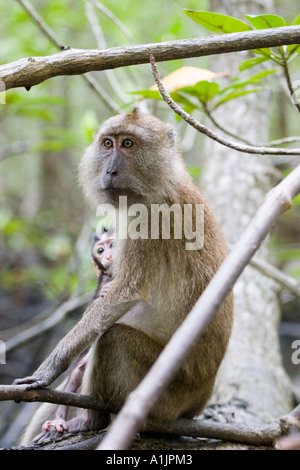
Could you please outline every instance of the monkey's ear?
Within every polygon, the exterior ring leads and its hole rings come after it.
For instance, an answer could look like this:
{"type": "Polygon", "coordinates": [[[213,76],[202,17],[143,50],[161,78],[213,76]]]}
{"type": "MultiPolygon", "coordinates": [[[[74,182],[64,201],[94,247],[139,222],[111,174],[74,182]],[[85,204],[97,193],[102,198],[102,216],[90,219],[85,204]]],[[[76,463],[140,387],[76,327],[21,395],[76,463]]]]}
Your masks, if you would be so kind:
{"type": "Polygon", "coordinates": [[[172,127],[171,126],[167,132],[167,134],[171,141],[174,143],[176,139],[176,132],[174,128],[172,127]]]}

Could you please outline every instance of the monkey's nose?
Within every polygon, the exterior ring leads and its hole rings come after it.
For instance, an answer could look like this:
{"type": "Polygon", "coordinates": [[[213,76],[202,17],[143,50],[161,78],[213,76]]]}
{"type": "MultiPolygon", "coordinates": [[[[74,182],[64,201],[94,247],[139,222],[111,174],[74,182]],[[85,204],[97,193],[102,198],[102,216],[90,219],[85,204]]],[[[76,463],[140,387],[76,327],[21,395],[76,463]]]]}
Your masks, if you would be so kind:
{"type": "Polygon", "coordinates": [[[118,174],[117,170],[112,168],[113,169],[108,169],[107,172],[108,175],[112,177],[118,176],[116,175],[118,174]]]}

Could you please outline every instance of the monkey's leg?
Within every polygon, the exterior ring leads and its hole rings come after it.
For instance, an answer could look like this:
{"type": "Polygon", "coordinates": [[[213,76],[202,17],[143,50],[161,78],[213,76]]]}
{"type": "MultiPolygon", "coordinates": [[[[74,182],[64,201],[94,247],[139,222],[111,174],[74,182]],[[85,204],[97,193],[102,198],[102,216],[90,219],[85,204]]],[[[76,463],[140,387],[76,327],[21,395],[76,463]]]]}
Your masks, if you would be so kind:
{"type": "MultiPolygon", "coordinates": [[[[88,352],[82,356],[75,365],[74,369],[71,371],[69,379],[64,390],[64,391],[72,393],[77,392],[81,386],[85,369],[88,361],[89,352],[88,352]]],[[[69,409],[69,405],[60,405],[57,409],[54,420],[49,420],[45,421],[42,427],[42,431],[49,431],[51,427],[54,427],[57,431],[61,433],[68,430],[67,419],[69,409]]]]}
{"type": "MultiPolygon", "coordinates": [[[[75,417],[69,421],[65,421],[65,425],[62,430],[56,426],[56,420],[50,422],[50,426],[43,426],[43,431],[38,433],[33,441],[36,444],[41,444],[50,441],[55,441],[57,438],[62,436],[64,432],[76,433],[78,432],[92,430],[99,430],[105,428],[109,423],[109,413],[104,411],[102,412],[90,410],[77,409],[75,417]]],[[[92,395],[97,396],[93,382],[98,365],[99,357],[95,358],[95,344],[90,349],[88,353],[82,358],[73,372],[75,373],[74,381],[70,381],[78,386],[78,372],[84,372],[83,379],[81,374],[80,381],[81,393],[85,395],[92,395]]]]}
{"type": "MultiPolygon", "coordinates": [[[[129,393],[136,388],[147,373],[162,351],[163,347],[142,331],[123,324],[114,324],[97,343],[97,354],[99,362],[93,381],[95,388],[93,392],[112,413],[119,411],[124,404],[129,393]]],[[[175,420],[179,417],[192,417],[197,415],[204,407],[211,394],[214,382],[214,376],[203,375],[203,386],[199,388],[199,377],[195,377],[193,373],[188,373],[182,368],[175,376],[161,397],[154,405],[150,411],[149,418],[153,420],[162,422],[175,420]]]]}
{"type": "MultiPolygon", "coordinates": [[[[20,440],[20,445],[27,446],[31,444],[33,439],[37,434],[41,432],[43,423],[45,422],[45,420],[55,416],[57,410],[59,405],[47,403],[42,403],[37,409],[33,415],[20,440]]],[[[57,388],[57,390],[64,390],[66,383],[68,379],[65,379],[57,388]]]]}
{"type": "MultiPolygon", "coordinates": [[[[136,388],[149,370],[163,349],[164,348],[143,332],[129,326],[121,324],[114,324],[96,343],[93,347],[93,360],[89,363],[87,373],[84,378],[84,392],[95,396],[103,403],[105,408],[112,413],[116,413],[122,408],[129,393],[136,388]]],[[[199,383],[192,374],[188,374],[185,370],[181,369],[176,375],[161,397],[155,404],[150,413],[150,418],[157,421],[172,421],[181,416],[188,417],[194,416],[203,409],[211,393],[215,377],[203,377],[203,387],[199,389],[199,383]]],[[[100,429],[107,426],[109,416],[92,410],[85,410],[79,417],[78,422],[76,417],[68,423],[70,431],[78,432],[83,425],[85,429],[100,429]]]]}

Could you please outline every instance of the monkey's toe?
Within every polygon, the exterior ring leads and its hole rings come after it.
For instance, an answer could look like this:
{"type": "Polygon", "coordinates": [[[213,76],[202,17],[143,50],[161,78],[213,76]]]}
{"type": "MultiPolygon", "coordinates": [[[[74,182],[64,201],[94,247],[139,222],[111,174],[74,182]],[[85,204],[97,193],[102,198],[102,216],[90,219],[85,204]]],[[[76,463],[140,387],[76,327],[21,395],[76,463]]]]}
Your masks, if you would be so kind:
{"type": "Polygon", "coordinates": [[[45,444],[50,442],[54,442],[65,434],[65,432],[64,431],[60,432],[54,427],[50,427],[49,430],[42,431],[42,432],[33,439],[33,444],[45,444]]]}

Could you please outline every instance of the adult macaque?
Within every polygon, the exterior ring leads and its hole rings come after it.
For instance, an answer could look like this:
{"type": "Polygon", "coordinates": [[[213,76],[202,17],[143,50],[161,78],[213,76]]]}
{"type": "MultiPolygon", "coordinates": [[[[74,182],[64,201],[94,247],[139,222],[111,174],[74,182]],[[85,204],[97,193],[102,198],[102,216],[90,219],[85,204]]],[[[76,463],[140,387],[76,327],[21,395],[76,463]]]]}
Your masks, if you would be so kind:
{"type": "MultiPolygon", "coordinates": [[[[101,296],[102,297],[108,292],[109,284],[112,279],[112,260],[115,240],[114,231],[112,227],[105,228],[103,225],[100,238],[96,232],[93,236],[91,250],[91,260],[98,279],[97,289],[96,289],[92,304],[101,296]]],[[[64,389],[67,392],[76,392],[81,388],[83,376],[87,364],[89,353],[89,348],[88,351],[83,353],[76,362],[70,374],[70,376],[64,389]]],[[[46,420],[42,427],[42,431],[49,431],[51,427],[54,427],[57,431],[61,433],[68,430],[68,426],[66,421],[69,409],[69,406],[65,405],[60,405],[57,409],[54,420],[46,420]]]]}
{"type": "MultiPolygon", "coordinates": [[[[14,384],[28,384],[28,390],[50,385],[88,346],[92,346],[84,376],[81,392],[95,396],[103,402],[103,411],[82,410],[67,423],[70,432],[105,428],[110,421],[110,413],[116,413],[123,405],[127,396],[140,382],[177,328],[191,309],[220,266],[227,254],[226,243],[210,209],[200,191],[196,188],[184,167],[172,129],[155,117],[134,110],[128,114],[115,116],[104,123],[90,147],[85,152],[79,168],[80,183],[88,200],[96,207],[100,204],[110,204],[119,209],[119,196],[127,196],[128,206],[137,203],[142,204],[148,211],[140,225],[149,228],[148,238],[129,237],[118,240],[113,266],[113,279],[105,297],[97,301],[60,343],[32,376],[17,380],[14,384]],[[171,239],[165,239],[160,228],[159,238],[151,238],[151,208],[152,204],[183,205],[204,205],[204,243],[202,249],[192,250],[186,249],[187,237],[182,229],[182,237],[174,237],[175,220],[171,218],[171,239]]],[[[153,406],[149,414],[150,418],[161,422],[173,420],[181,417],[192,418],[201,412],[211,395],[217,371],[226,350],[232,323],[232,297],[230,293],[182,366],[160,398],[153,406]]],[[[197,211],[193,209],[192,230],[200,230],[196,218],[197,211]]],[[[40,430],[32,425],[29,431],[33,437],[40,430]]],[[[52,429],[46,436],[52,439],[59,433],[52,429]]]]}

